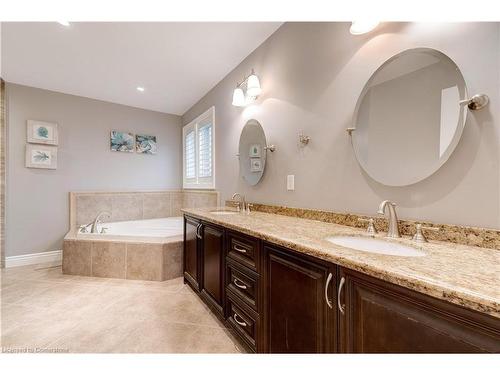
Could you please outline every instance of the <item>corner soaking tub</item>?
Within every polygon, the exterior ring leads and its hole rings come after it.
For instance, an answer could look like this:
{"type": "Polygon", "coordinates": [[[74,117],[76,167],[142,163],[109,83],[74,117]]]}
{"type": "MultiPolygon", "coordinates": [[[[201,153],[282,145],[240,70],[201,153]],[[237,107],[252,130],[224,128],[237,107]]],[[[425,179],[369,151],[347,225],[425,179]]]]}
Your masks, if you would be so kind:
{"type": "Polygon", "coordinates": [[[98,230],[106,228],[104,233],[81,233],[79,228],[72,228],[65,238],[63,244],[63,273],[73,275],[141,280],[164,281],[182,276],[183,232],[183,217],[168,217],[167,218],[114,222],[98,224],[98,230]]]}
{"type": "MultiPolygon", "coordinates": [[[[183,232],[183,221],[182,217],[169,217],[165,218],[141,220],[103,223],[98,224],[98,229],[99,233],[81,233],[79,230],[78,237],[88,236],[116,236],[139,237],[170,237],[181,236],[183,232]],[[104,233],[100,233],[102,229],[104,229],[104,233]]],[[[87,229],[90,230],[90,225],[87,229]]]]}

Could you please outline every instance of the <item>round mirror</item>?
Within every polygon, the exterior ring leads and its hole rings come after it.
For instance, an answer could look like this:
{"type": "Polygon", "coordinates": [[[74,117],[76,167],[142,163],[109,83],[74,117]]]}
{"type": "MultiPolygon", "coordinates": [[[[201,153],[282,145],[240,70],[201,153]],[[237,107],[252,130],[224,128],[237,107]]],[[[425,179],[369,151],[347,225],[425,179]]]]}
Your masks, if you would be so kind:
{"type": "Polygon", "coordinates": [[[245,125],[240,135],[239,148],[239,152],[240,174],[247,183],[252,186],[256,185],[262,177],[264,172],[266,161],[266,138],[263,128],[257,120],[251,119],[245,125]]]}
{"type": "Polygon", "coordinates": [[[465,105],[461,106],[459,102],[467,98],[466,84],[458,67],[451,59],[439,51],[426,48],[419,48],[405,51],[392,57],[377,69],[366,84],[358,100],[353,120],[352,143],[358,162],[370,177],[384,185],[395,186],[403,186],[413,184],[428,177],[439,169],[447,160],[459,142],[465,124],[467,109],[465,105]]]}

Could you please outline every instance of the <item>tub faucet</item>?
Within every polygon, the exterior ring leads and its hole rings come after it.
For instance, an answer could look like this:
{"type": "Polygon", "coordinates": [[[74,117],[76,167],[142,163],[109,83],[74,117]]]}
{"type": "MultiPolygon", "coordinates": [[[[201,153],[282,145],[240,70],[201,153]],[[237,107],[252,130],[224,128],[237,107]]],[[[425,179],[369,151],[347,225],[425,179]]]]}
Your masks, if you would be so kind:
{"type": "Polygon", "coordinates": [[[112,215],[111,214],[105,211],[103,211],[98,214],[95,219],[92,223],[91,229],[91,233],[99,233],[97,225],[101,222],[100,218],[102,217],[100,216],[107,216],[108,218],[112,215]]]}
{"type": "Polygon", "coordinates": [[[389,215],[388,228],[387,237],[394,238],[400,238],[401,236],[399,230],[398,224],[398,220],[395,208],[396,204],[388,200],[385,200],[381,202],[378,210],[378,214],[383,215],[385,214],[385,208],[388,207],[389,209],[389,215]]]}
{"type": "Polygon", "coordinates": [[[234,193],[231,199],[232,200],[234,201],[238,196],[239,200],[237,203],[237,209],[238,211],[243,210],[244,213],[246,209],[245,204],[245,197],[238,193],[234,193]]]}

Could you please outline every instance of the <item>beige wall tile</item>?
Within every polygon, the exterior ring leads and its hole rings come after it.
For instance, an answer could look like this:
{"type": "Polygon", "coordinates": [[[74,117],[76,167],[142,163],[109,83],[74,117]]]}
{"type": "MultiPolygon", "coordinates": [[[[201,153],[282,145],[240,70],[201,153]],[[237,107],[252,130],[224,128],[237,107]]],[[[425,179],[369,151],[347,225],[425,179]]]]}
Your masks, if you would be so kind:
{"type": "Polygon", "coordinates": [[[168,280],[176,278],[182,276],[182,266],[183,246],[183,242],[182,241],[169,243],[163,245],[163,280],[168,280]]]}
{"type": "Polygon", "coordinates": [[[112,196],[105,194],[100,194],[96,195],[80,195],[76,197],[76,225],[86,224],[94,220],[98,213],[101,212],[106,211],[111,213],[112,209],[112,196]]]}
{"type": "Polygon", "coordinates": [[[71,241],[65,240],[63,244],[63,257],[62,268],[64,274],[87,276],[91,275],[91,241],[71,241]]]}
{"type": "Polygon", "coordinates": [[[163,267],[163,244],[127,244],[127,272],[126,279],[145,280],[162,281],[163,273],[162,271],[163,267]]]}
{"type": "Polygon", "coordinates": [[[182,212],[180,211],[184,206],[184,197],[185,193],[181,192],[172,192],[171,195],[171,215],[174,216],[182,216],[182,212]]]}
{"type": "Polygon", "coordinates": [[[111,220],[114,221],[141,220],[143,217],[143,198],[142,193],[131,193],[129,194],[119,194],[113,195],[112,200],[112,209],[111,211],[112,215],[111,220]]]}
{"type": "Polygon", "coordinates": [[[126,247],[125,243],[105,242],[92,242],[92,276],[96,277],[119,278],[126,278],[126,247]]]}
{"type": "Polygon", "coordinates": [[[171,193],[143,193],[143,218],[148,219],[170,217],[171,215],[171,193]]]}
{"type": "Polygon", "coordinates": [[[183,208],[190,208],[211,207],[216,207],[218,204],[218,193],[215,191],[185,191],[184,194],[183,204],[183,208]]]}

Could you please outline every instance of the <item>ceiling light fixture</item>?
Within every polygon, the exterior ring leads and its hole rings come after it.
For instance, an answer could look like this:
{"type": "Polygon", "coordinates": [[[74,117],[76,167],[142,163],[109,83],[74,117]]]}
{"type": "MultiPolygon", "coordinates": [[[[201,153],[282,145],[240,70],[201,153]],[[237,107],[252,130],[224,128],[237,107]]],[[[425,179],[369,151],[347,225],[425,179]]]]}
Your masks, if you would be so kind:
{"type": "Polygon", "coordinates": [[[378,26],[379,22],[379,21],[368,20],[365,20],[361,21],[353,21],[350,28],[350,33],[354,35],[359,35],[367,33],[373,30],[378,26]]]}
{"type": "Polygon", "coordinates": [[[138,90],[136,91],[143,92],[145,91],[145,88],[143,87],[137,87],[136,89],[138,90]]]}
{"type": "Polygon", "coordinates": [[[57,21],[58,23],[64,26],[68,27],[70,24],[68,21],[57,21]]]}
{"type": "Polygon", "coordinates": [[[244,78],[242,82],[237,84],[236,88],[234,90],[233,95],[232,106],[242,107],[256,100],[257,98],[262,92],[259,79],[255,73],[253,69],[250,75],[244,78]],[[244,91],[245,88],[246,94],[244,91]]]}

